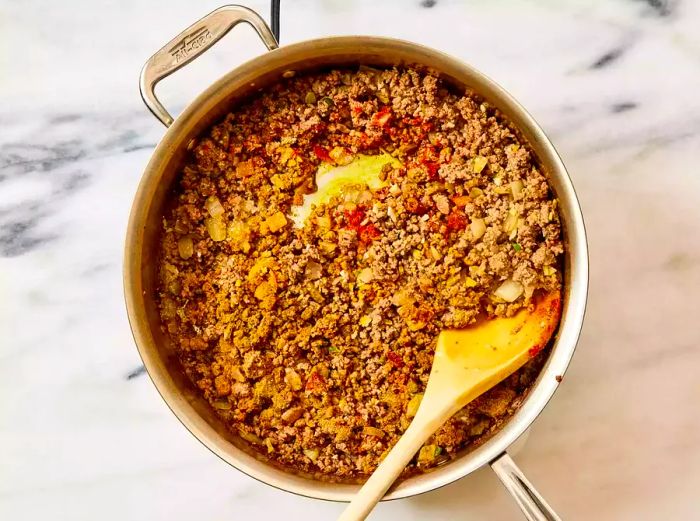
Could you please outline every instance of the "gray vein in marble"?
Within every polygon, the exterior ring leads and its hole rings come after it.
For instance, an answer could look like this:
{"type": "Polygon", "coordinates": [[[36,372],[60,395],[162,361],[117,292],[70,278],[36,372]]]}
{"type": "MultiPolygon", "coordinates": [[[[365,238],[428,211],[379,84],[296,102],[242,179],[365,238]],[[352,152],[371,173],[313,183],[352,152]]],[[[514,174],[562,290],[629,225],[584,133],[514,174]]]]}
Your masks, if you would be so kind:
{"type": "Polygon", "coordinates": [[[668,17],[672,15],[678,3],[671,0],[634,0],[634,1],[643,3],[647,5],[649,12],[656,16],[661,17],[668,17]]]}
{"type": "Polygon", "coordinates": [[[19,256],[48,242],[49,242],[57,237],[54,235],[32,236],[38,220],[36,218],[17,220],[0,225],[0,257],[14,257],[19,256]]]}
{"type": "Polygon", "coordinates": [[[70,123],[75,121],[81,118],[81,114],[75,113],[70,114],[61,114],[50,118],[49,123],[52,124],[70,123]]]}
{"type": "Polygon", "coordinates": [[[24,182],[36,180],[49,185],[48,191],[40,194],[27,193],[24,200],[0,203],[0,257],[18,257],[58,238],[60,233],[53,231],[39,231],[65,201],[89,185],[92,173],[86,169],[84,162],[154,148],[152,140],[144,140],[143,133],[138,131],[138,127],[149,119],[143,115],[121,126],[121,120],[127,118],[111,118],[101,114],[54,113],[40,118],[24,120],[14,120],[8,115],[2,118],[9,135],[13,136],[12,140],[0,144],[0,183],[5,184],[20,179],[24,182]],[[36,135],[41,135],[42,143],[36,142],[36,135]],[[17,129],[21,130],[16,136],[12,133],[17,129]],[[86,136],[76,140],[75,135],[86,136]]]}
{"type": "Polygon", "coordinates": [[[101,276],[101,274],[109,270],[114,268],[114,264],[104,262],[106,263],[98,263],[92,264],[85,269],[81,271],[80,275],[84,277],[92,277],[101,276]]]}
{"type": "Polygon", "coordinates": [[[608,51],[595,60],[589,67],[589,69],[594,70],[605,68],[620,59],[620,58],[627,49],[627,46],[619,46],[608,51]]]}
{"type": "MultiPolygon", "coordinates": [[[[55,176],[51,178],[53,186],[47,199],[30,202],[23,201],[0,210],[0,257],[14,257],[22,255],[57,238],[58,233],[38,233],[37,229],[41,222],[49,218],[57,204],[88,184],[89,176],[86,172],[78,170],[55,176]]],[[[40,166],[39,171],[47,172],[56,169],[59,161],[44,162],[24,161],[20,163],[25,167],[21,170],[22,175],[33,171],[26,167],[31,164],[40,166]]]]}
{"type": "Polygon", "coordinates": [[[47,172],[61,167],[66,164],[75,162],[85,157],[85,151],[80,148],[78,141],[58,142],[52,146],[22,143],[7,143],[0,146],[0,169],[4,170],[6,174],[23,174],[33,172],[47,172]]]}
{"type": "Polygon", "coordinates": [[[619,117],[639,117],[630,113],[640,106],[637,102],[622,101],[605,106],[594,104],[564,105],[554,110],[560,115],[556,126],[548,125],[548,134],[557,141],[561,139],[572,139],[577,136],[577,150],[572,150],[577,156],[598,155],[614,151],[622,152],[633,148],[640,149],[646,153],[661,146],[672,145],[689,140],[700,140],[700,111],[690,109],[685,113],[655,120],[641,120],[634,123],[615,123],[616,133],[605,132],[599,133],[590,131],[612,116],[619,117]]]}
{"type": "Polygon", "coordinates": [[[129,146],[125,147],[121,152],[128,153],[147,149],[150,150],[154,149],[157,145],[157,143],[144,143],[142,144],[136,144],[129,146]]]}
{"type": "Polygon", "coordinates": [[[611,112],[616,114],[629,111],[634,109],[638,107],[638,104],[635,102],[628,101],[615,103],[611,106],[611,112]]]}
{"type": "Polygon", "coordinates": [[[128,381],[132,380],[140,376],[145,374],[146,371],[145,366],[141,365],[128,373],[125,378],[128,381]]]}

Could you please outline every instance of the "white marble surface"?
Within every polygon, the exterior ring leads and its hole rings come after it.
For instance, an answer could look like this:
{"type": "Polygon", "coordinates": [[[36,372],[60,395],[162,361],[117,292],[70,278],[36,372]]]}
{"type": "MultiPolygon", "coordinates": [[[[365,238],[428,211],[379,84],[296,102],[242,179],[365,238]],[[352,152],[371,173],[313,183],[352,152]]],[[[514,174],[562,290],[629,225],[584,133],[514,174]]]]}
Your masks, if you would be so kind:
{"type": "MultiPolygon", "coordinates": [[[[624,520],[699,519],[700,515],[700,228],[700,42],[698,2],[687,0],[534,1],[438,1],[433,8],[410,2],[284,0],[282,43],[330,34],[379,34],[415,40],[461,57],[493,77],[522,101],[550,134],[568,166],[580,196],[591,240],[591,291],[586,325],[573,364],[558,394],[534,426],[518,462],[566,519],[624,520]]],[[[140,103],[136,77],[146,57],[192,21],[218,5],[218,1],[5,1],[0,2],[0,407],[0,520],[304,519],[332,519],[343,507],[293,496],[255,482],[215,458],[181,427],[143,374],[126,319],[121,290],[121,255],[127,216],[139,177],[163,129],[140,103]]],[[[484,471],[421,497],[379,506],[373,519],[520,519],[516,509],[489,471],[484,471]]],[[[210,54],[164,83],[159,91],[174,113],[213,79],[262,48],[249,29],[235,31],[210,54]]],[[[260,0],[248,4],[267,15],[268,5],[260,0]]]]}

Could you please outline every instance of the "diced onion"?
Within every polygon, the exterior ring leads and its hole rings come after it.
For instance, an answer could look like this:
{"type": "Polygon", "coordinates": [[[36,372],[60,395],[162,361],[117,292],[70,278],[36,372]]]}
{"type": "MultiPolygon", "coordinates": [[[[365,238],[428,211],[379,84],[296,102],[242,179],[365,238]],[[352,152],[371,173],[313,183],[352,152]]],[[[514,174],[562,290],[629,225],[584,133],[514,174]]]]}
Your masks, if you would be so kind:
{"type": "Polygon", "coordinates": [[[374,273],[371,267],[368,267],[363,269],[358,273],[357,280],[362,283],[367,284],[371,282],[374,278],[374,273]]]}
{"type": "Polygon", "coordinates": [[[391,297],[392,304],[398,307],[405,306],[413,304],[414,300],[415,300],[411,294],[410,290],[404,289],[400,290],[391,297]]]}
{"type": "Polygon", "coordinates": [[[205,202],[205,207],[211,217],[215,218],[220,216],[224,214],[224,209],[219,199],[215,196],[209,196],[205,202]]]}
{"type": "Polygon", "coordinates": [[[422,446],[419,452],[417,459],[419,463],[428,464],[434,461],[438,455],[442,452],[440,447],[433,444],[422,446]]]}
{"type": "Polygon", "coordinates": [[[208,232],[212,240],[216,242],[222,241],[226,238],[227,234],[226,226],[223,221],[219,218],[208,218],[204,220],[208,232]]]}
{"type": "Polygon", "coordinates": [[[181,258],[186,260],[190,258],[194,253],[194,247],[193,240],[191,236],[184,236],[178,240],[178,251],[181,258]]]}
{"type": "Polygon", "coordinates": [[[513,302],[519,298],[522,294],[524,290],[523,285],[516,281],[509,279],[501,284],[494,292],[495,296],[507,302],[513,302]]]}
{"type": "Polygon", "coordinates": [[[174,301],[166,297],[162,300],[161,310],[162,316],[167,319],[174,319],[177,315],[177,306],[174,301]]]}
{"type": "Polygon", "coordinates": [[[315,280],[321,277],[323,273],[322,265],[314,261],[310,261],[306,267],[305,274],[307,278],[311,280],[315,280]]]}
{"type": "Polygon", "coordinates": [[[517,197],[521,194],[524,187],[523,183],[521,180],[517,180],[510,183],[510,188],[511,192],[514,197],[517,197]]]}
{"type": "Polygon", "coordinates": [[[343,190],[343,200],[347,203],[358,203],[360,198],[361,192],[353,186],[343,190]]]}
{"type": "Polygon", "coordinates": [[[483,171],[483,170],[486,166],[488,162],[488,161],[485,157],[481,156],[476,156],[473,160],[472,167],[473,173],[479,173],[483,171]]]}
{"type": "Polygon", "coordinates": [[[382,103],[387,104],[391,101],[389,97],[384,91],[378,90],[376,94],[377,97],[382,103]]]}
{"type": "Polygon", "coordinates": [[[297,391],[302,388],[302,382],[301,378],[298,374],[294,369],[287,369],[287,371],[284,379],[288,386],[293,390],[297,391]]]}
{"type": "Polygon", "coordinates": [[[285,422],[290,424],[296,422],[303,414],[303,407],[293,407],[288,409],[281,415],[281,419],[285,422]]]}
{"type": "Polygon", "coordinates": [[[480,218],[477,218],[472,220],[470,224],[470,230],[475,239],[479,239],[485,234],[486,230],[486,226],[484,220],[480,218]]]}
{"type": "Polygon", "coordinates": [[[515,212],[511,210],[508,215],[504,223],[503,228],[506,233],[512,232],[516,227],[518,218],[515,212]]]}
{"type": "Polygon", "coordinates": [[[235,241],[239,242],[243,242],[247,241],[250,237],[250,229],[244,222],[240,221],[233,221],[228,224],[227,229],[227,233],[228,237],[235,241]]]}
{"type": "Polygon", "coordinates": [[[262,440],[259,437],[252,433],[243,430],[239,430],[239,434],[242,438],[250,443],[255,444],[262,444],[262,440]]]}
{"type": "Polygon", "coordinates": [[[329,156],[339,165],[346,165],[353,161],[353,155],[347,151],[344,147],[338,146],[332,149],[329,153],[329,156]]]}
{"type": "Polygon", "coordinates": [[[385,433],[383,430],[370,426],[364,426],[363,429],[364,434],[381,438],[384,437],[385,433]]]}
{"type": "Polygon", "coordinates": [[[413,396],[407,405],[406,411],[406,415],[408,418],[412,418],[416,415],[424,394],[420,393],[413,396]]]}
{"type": "Polygon", "coordinates": [[[316,461],[319,455],[319,453],[318,449],[304,449],[304,455],[308,458],[313,461],[316,461]]]}
{"type": "Polygon", "coordinates": [[[358,203],[363,204],[370,202],[373,198],[374,197],[371,191],[365,190],[359,194],[358,201],[358,203]]]}
{"type": "Polygon", "coordinates": [[[177,218],[174,224],[174,231],[179,234],[185,234],[189,232],[188,228],[182,220],[178,219],[177,218]]]}

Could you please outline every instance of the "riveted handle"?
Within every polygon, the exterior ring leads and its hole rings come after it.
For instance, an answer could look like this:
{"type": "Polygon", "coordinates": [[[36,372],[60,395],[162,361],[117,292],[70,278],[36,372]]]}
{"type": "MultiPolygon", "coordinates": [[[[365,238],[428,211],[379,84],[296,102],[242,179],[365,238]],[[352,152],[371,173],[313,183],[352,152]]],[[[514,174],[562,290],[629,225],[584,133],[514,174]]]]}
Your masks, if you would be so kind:
{"type": "Polygon", "coordinates": [[[155,94],[154,89],[157,83],[174,72],[183,67],[206,51],[240,22],[245,22],[253,27],[268,49],[272,50],[278,47],[278,43],[270,29],[262,18],[255,12],[245,7],[238,5],[227,5],[213,11],[187,28],[147,60],[141,72],[140,79],[140,92],[145,104],[154,115],[158,119],[168,128],[173,122],[173,118],[160,102],[155,94]]]}
{"type": "Polygon", "coordinates": [[[527,521],[561,521],[561,519],[537,491],[506,452],[504,452],[489,464],[508,491],[518,504],[527,521]]]}

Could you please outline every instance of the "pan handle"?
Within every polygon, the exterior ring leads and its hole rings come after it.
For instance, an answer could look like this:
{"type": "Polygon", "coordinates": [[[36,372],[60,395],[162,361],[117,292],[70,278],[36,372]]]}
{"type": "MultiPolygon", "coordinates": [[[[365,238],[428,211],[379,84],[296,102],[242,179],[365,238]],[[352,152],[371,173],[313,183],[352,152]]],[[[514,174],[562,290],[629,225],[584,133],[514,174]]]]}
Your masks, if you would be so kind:
{"type": "Polygon", "coordinates": [[[269,50],[277,49],[278,43],[270,29],[262,18],[255,12],[245,7],[237,5],[227,5],[213,11],[196,22],[182,32],[147,60],[140,74],[140,90],[143,101],[156,118],[168,128],[174,120],[157,98],[154,91],[156,84],[161,80],[187,64],[206,51],[240,22],[245,22],[252,26],[269,50]]]}
{"type": "Polygon", "coordinates": [[[521,510],[528,521],[561,521],[561,519],[554,511],[537,491],[514,462],[507,452],[504,452],[494,460],[490,462],[490,465],[505,487],[518,504],[521,510]]]}

